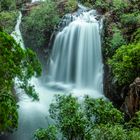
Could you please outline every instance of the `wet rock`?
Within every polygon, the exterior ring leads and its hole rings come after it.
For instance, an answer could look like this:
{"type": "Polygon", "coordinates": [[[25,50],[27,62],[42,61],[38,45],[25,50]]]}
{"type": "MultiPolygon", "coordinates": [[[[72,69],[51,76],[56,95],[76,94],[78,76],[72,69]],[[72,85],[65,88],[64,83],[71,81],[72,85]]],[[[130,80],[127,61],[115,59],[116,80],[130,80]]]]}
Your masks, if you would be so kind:
{"type": "Polygon", "coordinates": [[[129,90],[129,91],[125,98],[124,102],[121,107],[121,110],[125,112],[128,117],[131,118],[135,113],[136,112],[140,110],[140,77],[137,77],[131,85],[130,83],[129,90]]]}

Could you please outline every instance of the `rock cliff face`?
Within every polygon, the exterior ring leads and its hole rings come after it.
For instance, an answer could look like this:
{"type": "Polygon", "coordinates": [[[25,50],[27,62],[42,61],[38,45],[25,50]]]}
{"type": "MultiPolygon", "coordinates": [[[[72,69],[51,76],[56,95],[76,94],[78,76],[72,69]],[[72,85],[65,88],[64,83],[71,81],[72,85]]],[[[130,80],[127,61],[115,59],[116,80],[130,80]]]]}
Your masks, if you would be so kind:
{"type": "Polygon", "coordinates": [[[137,77],[131,85],[130,83],[129,90],[129,91],[125,98],[124,102],[121,107],[121,111],[122,109],[130,119],[134,114],[136,112],[140,110],[140,77],[137,77]]]}
{"type": "Polygon", "coordinates": [[[128,88],[126,87],[125,86],[124,90],[122,86],[118,86],[117,82],[116,81],[113,76],[112,71],[111,73],[111,68],[109,68],[109,67],[105,62],[105,58],[104,60],[104,93],[107,98],[111,101],[112,101],[114,105],[118,108],[120,108],[120,106],[121,106],[123,102],[125,97],[125,94],[128,92],[128,88]],[[124,97],[122,97],[122,93],[123,95],[124,97]]]}

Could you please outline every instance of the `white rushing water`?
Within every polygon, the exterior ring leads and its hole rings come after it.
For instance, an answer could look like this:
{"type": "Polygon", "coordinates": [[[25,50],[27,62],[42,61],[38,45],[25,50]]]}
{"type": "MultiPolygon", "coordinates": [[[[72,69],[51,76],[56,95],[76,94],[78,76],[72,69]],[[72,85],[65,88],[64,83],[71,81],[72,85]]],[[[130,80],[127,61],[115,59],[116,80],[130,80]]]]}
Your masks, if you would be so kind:
{"type": "Polygon", "coordinates": [[[17,20],[17,25],[16,23],[15,30],[11,33],[11,37],[12,35],[13,37],[16,41],[18,43],[19,43],[22,49],[25,49],[23,40],[20,30],[20,25],[22,17],[21,11],[20,13],[19,11],[19,16],[17,20]]]}
{"type": "Polygon", "coordinates": [[[50,68],[49,72],[50,78],[50,85],[56,85],[64,87],[70,87],[68,88],[73,89],[76,91],[81,90],[78,92],[82,91],[86,92],[90,91],[91,92],[93,97],[97,97],[102,96],[103,92],[103,67],[101,51],[100,27],[100,26],[99,22],[95,19],[95,10],[92,10],[88,12],[84,12],[78,16],[73,16],[74,21],[72,22],[60,32],[58,33],[54,42],[51,58],[50,68]]]}

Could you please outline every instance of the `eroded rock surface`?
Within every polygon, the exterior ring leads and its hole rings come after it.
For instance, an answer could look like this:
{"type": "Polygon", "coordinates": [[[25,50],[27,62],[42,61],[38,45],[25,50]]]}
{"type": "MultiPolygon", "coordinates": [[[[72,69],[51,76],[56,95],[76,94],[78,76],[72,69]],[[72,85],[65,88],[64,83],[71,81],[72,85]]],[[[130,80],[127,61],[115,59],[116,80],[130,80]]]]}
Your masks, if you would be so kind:
{"type": "Polygon", "coordinates": [[[121,107],[121,111],[122,109],[126,114],[127,115],[131,118],[134,114],[136,112],[140,110],[140,77],[137,77],[131,85],[130,83],[129,90],[129,91],[126,97],[125,96],[125,100],[121,107]]]}

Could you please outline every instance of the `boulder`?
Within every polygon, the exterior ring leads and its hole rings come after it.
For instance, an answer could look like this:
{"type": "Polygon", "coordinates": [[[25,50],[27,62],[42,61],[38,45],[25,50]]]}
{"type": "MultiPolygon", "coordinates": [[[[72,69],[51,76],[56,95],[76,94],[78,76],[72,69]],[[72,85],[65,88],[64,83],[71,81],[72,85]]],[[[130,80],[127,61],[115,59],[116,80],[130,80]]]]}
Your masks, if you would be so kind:
{"type": "Polygon", "coordinates": [[[140,77],[137,77],[131,85],[130,83],[129,90],[129,91],[125,98],[125,99],[121,107],[121,110],[125,112],[125,113],[129,118],[133,118],[132,117],[135,113],[136,112],[140,110],[140,77]]]}

